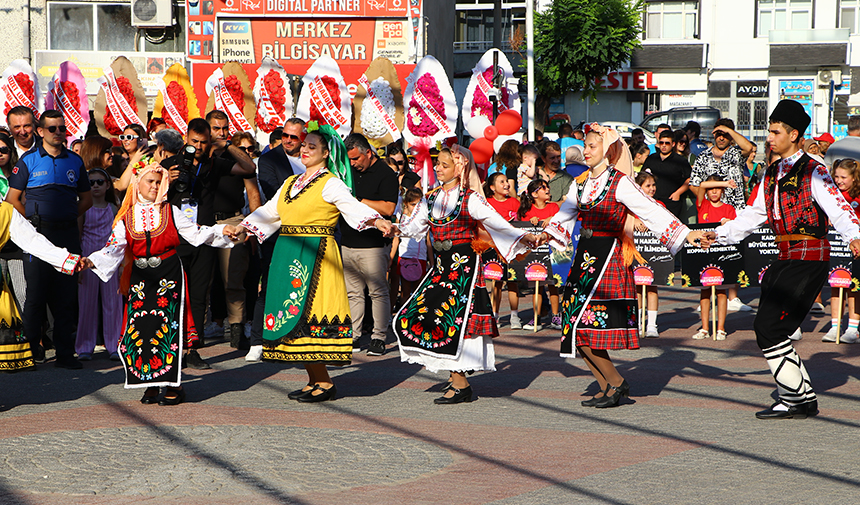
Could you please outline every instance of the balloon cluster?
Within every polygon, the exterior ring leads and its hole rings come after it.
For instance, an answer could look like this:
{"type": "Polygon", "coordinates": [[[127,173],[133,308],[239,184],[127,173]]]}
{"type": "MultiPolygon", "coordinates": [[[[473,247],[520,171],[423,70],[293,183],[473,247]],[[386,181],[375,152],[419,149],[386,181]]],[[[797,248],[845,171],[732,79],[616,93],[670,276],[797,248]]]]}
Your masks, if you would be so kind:
{"type": "Polygon", "coordinates": [[[466,126],[468,133],[476,139],[470,144],[469,148],[473,155],[475,163],[480,164],[487,163],[504,142],[514,137],[522,125],[522,118],[520,114],[512,109],[501,112],[497,117],[494,125],[485,116],[479,115],[472,118],[466,126]]]}

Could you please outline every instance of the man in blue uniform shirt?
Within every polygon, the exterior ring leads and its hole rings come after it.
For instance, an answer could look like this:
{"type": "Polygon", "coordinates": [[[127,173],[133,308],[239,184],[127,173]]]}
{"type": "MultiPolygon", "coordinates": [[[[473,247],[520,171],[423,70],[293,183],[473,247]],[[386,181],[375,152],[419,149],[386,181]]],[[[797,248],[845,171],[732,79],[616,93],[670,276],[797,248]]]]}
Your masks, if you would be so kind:
{"type": "MultiPolygon", "coordinates": [[[[42,113],[37,130],[42,140],[20,158],[9,179],[10,188],[6,199],[56,246],[67,248],[70,252],[80,254],[81,248],[77,218],[93,205],[88,178],[81,157],[65,148],[66,130],[63,116],[59,111],[49,110],[42,113]]],[[[37,361],[44,361],[44,349],[40,346],[41,329],[46,316],[45,307],[49,306],[54,317],[54,342],[56,349],[56,366],[61,368],[80,369],[82,365],[74,356],[74,325],[77,318],[77,274],[70,276],[59,273],[46,263],[30,255],[24,255],[24,271],[27,282],[27,290],[23,316],[25,332],[37,361]]]]}

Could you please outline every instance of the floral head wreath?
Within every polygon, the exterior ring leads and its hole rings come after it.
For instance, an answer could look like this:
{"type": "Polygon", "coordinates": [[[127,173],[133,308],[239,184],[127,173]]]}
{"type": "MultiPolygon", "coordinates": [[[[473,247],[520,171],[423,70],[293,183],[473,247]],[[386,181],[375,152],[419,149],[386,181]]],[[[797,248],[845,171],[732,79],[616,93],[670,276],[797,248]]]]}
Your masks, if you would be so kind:
{"type": "Polygon", "coordinates": [[[169,171],[156,162],[152,162],[145,164],[142,162],[137,162],[132,168],[133,177],[121,206],[115,217],[114,226],[117,222],[125,217],[126,213],[130,211],[136,203],[153,203],[157,205],[163,203],[167,200],[167,194],[169,187],[169,171]],[[140,180],[144,177],[143,176],[153,171],[160,176],[161,180],[158,192],[153,202],[144,201],[140,196],[139,187],[140,180]]]}
{"type": "Polygon", "coordinates": [[[326,165],[329,170],[344,182],[353,194],[355,194],[354,183],[352,177],[352,173],[346,148],[344,143],[340,136],[332,126],[325,124],[321,125],[316,121],[309,121],[306,126],[306,132],[319,134],[326,140],[329,150],[329,155],[327,159],[326,165]]]}

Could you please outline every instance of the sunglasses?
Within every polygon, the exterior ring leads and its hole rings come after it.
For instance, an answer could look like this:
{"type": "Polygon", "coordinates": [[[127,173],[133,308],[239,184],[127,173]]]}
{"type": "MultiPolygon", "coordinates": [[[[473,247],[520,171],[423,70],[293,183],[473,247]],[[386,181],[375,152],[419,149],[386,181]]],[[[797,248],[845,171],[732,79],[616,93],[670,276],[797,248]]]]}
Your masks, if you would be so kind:
{"type": "Polygon", "coordinates": [[[283,138],[295,141],[301,141],[301,139],[300,137],[295,135],[289,134],[284,133],[283,135],[282,133],[282,138],[283,138]]]}
{"type": "Polygon", "coordinates": [[[398,166],[403,166],[405,162],[405,160],[395,160],[391,159],[390,162],[398,166]]]}
{"type": "Polygon", "coordinates": [[[89,182],[91,186],[101,186],[105,184],[107,182],[103,179],[94,179],[96,180],[90,179],[89,182]]]}
{"type": "Polygon", "coordinates": [[[255,147],[253,146],[249,146],[245,147],[241,147],[239,148],[246,151],[250,154],[255,152],[255,147]]]}
{"type": "Polygon", "coordinates": [[[66,133],[67,129],[65,125],[52,125],[45,128],[52,134],[57,132],[58,131],[61,133],[66,133]]]}
{"type": "Polygon", "coordinates": [[[658,145],[671,145],[672,143],[673,142],[664,141],[660,141],[659,143],[658,141],[658,145]]]}
{"type": "Polygon", "coordinates": [[[119,140],[124,141],[139,140],[137,139],[141,138],[136,135],[130,134],[122,134],[118,136],[119,140]]]}
{"type": "Polygon", "coordinates": [[[0,146],[0,154],[8,154],[12,151],[11,150],[8,146],[0,146]]]}

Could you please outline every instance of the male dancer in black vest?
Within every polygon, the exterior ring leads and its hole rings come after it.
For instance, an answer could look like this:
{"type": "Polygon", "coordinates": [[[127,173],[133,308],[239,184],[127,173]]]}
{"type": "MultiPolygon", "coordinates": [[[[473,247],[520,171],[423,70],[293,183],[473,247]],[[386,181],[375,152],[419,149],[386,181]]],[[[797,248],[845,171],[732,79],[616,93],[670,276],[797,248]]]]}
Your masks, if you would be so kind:
{"type": "Polygon", "coordinates": [[[801,150],[803,135],[811,120],[798,101],[781,100],[770,116],[768,142],[781,159],[769,166],[753,205],[739,212],[736,219],[705,234],[704,248],[710,243],[727,244],[737,243],[766,221],[775,233],[779,252],[778,259],[769,267],[762,280],[760,303],[754,326],[758,344],[764,354],[777,385],[779,400],[769,408],[755,414],[760,419],[804,418],[818,414],[817,400],[805,368],[788,337],[798,328],[824,284],[828,273],[830,245],[826,239],[828,218],[850,247],[854,257],[860,256],[860,224],[852,207],[846,202],[828,174],[826,167],[812,159],[801,150]]]}

